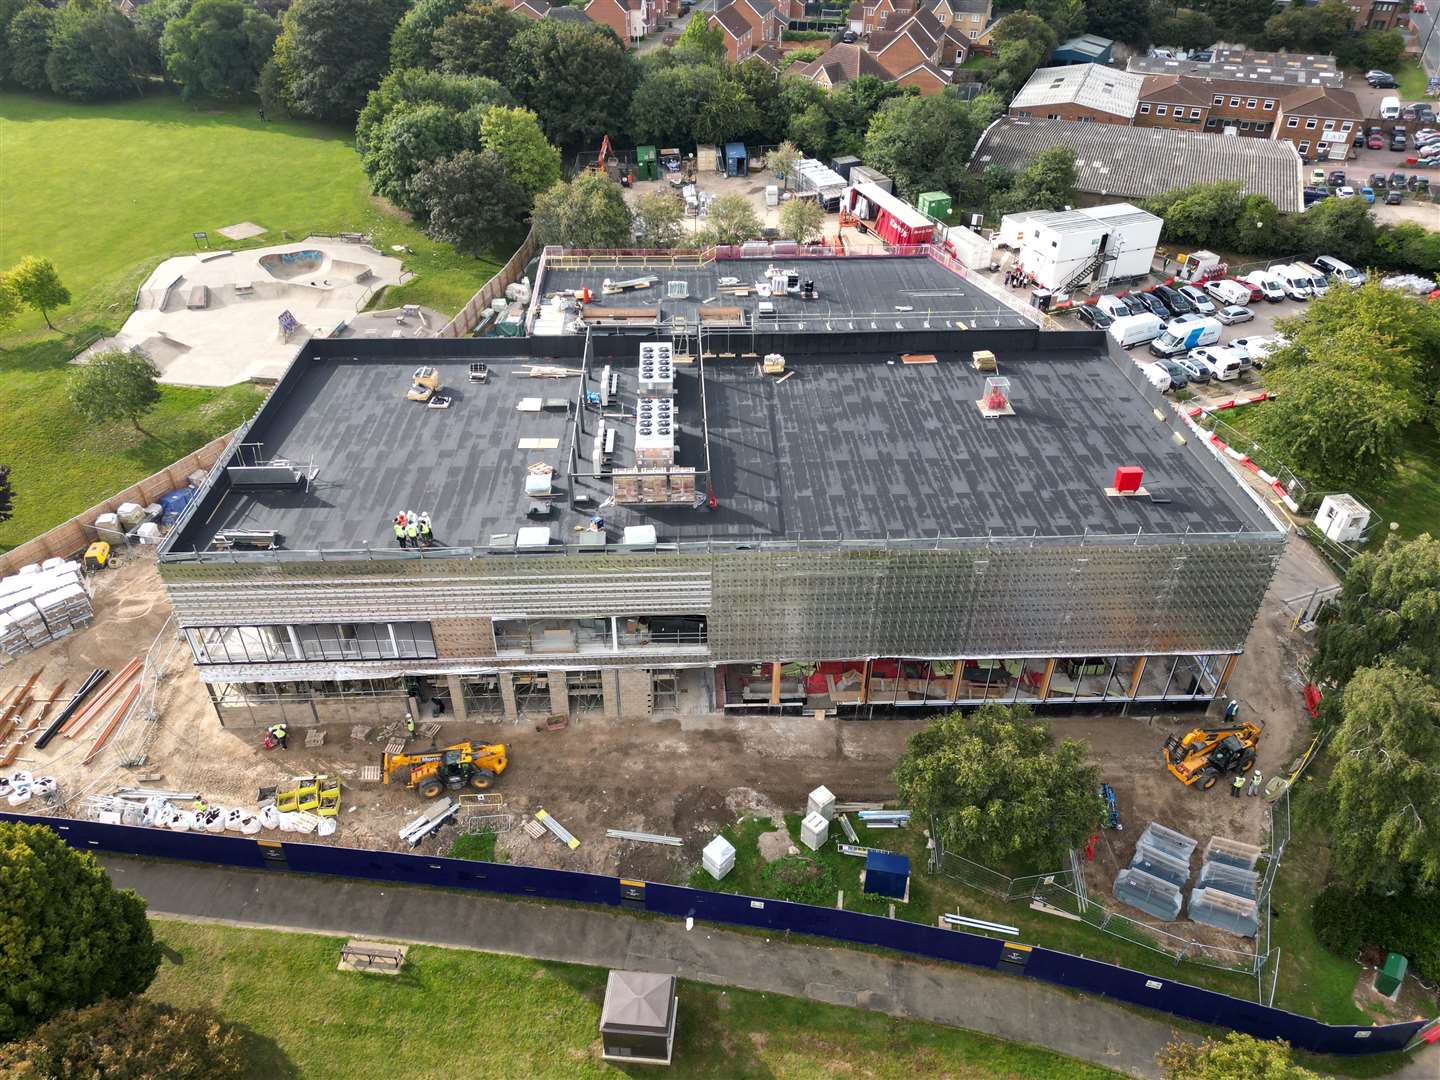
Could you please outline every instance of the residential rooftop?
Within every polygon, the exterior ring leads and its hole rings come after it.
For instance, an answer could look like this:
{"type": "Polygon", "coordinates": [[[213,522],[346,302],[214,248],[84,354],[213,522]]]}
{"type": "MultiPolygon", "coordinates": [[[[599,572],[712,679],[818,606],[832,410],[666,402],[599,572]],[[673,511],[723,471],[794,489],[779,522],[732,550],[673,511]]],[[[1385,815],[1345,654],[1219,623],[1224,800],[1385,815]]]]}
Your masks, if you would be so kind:
{"type": "Polygon", "coordinates": [[[1338,70],[1333,56],[1316,54],[1298,54],[1237,49],[1218,49],[1211,61],[1180,60],[1145,56],[1132,57],[1128,63],[1128,70],[1135,73],[1185,75],[1250,83],[1299,86],[1314,85],[1343,86],[1344,75],[1338,70]]]}
{"type": "Polygon", "coordinates": [[[1245,194],[1262,194],[1271,199],[1282,212],[1301,211],[1302,162],[1289,140],[1246,138],[1166,128],[1011,118],[994,121],[978,142],[971,160],[971,169],[979,174],[992,164],[1019,171],[1050,146],[1065,145],[1076,151],[1077,191],[1110,199],[1146,199],[1198,182],[1239,181],[1245,194]]]}
{"type": "Polygon", "coordinates": [[[225,530],[275,530],[286,550],[335,552],[396,549],[391,518],[400,510],[428,511],[440,544],[513,551],[521,528],[545,528],[551,547],[620,542],[626,526],[654,526],[659,542],[872,541],[969,537],[1078,538],[1086,534],[1274,533],[1276,526],[1205,446],[1171,437],[1180,426],[1128,357],[1114,354],[1103,334],[1016,331],[986,334],[1008,386],[1014,415],[982,416],[987,377],[969,362],[979,334],[949,333],[932,363],[902,361],[916,335],[890,334],[886,350],[842,355],[830,337],[790,334],[784,379],[760,374],[758,357],[682,356],[674,369],[675,465],[696,469],[693,501],[667,507],[614,506],[615,470],[636,465],[639,341],[609,339],[617,355],[588,361],[586,377],[523,378],[531,363],[578,367],[582,360],[524,356],[488,357],[489,381],[469,382],[469,356],[442,358],[400,342],[345,342],[357,355],[327,358],[312,343],[266,402],[227,463],[284,459],[314,473],[307,487],[237,488],[222,468],[165,546],[167,554],[208,550],[225,530]],[[452,405],[434,410],[404,397],[419,364],[434,365],[452,405]],[[1108,497],[1117,466],[1142,466],[1149,497],[1108,497]],[[554,468],[552,499],[526,493],[526,477],[539,462],[554,468]],[[597,469],[593,445],[601,419],[618,436],[608,463],[597,469]],[[600,392],[605,365],[615,377],[614,392],[602,407],[577,409],[584,391],[600,392]],[[596,513],[606,520],[599,536],[587,528],[596,513]]]}
{"type": "MultiPolygon", "coordinates": [[[[593,296],[584,308],[590,324],[618,319],[622,312],[634,313],[633,328],[647,321],[664,325],[679,317],[692,325],[726,323],[821,332],[840,332],[860,329],[1021,328],[1034,325],[980,287],[929,256],[869,256],[817,257],[786,255],[717,260],[701,265],[676,265],[669,257],[647,262],[630,259],[619,269],[612,262],[573,256],[554,259],[547,254],[534,284],[537,309],[555,295],[588,289],[593,296]],[[816,298],[805,301],[794,295],[760,295],[770,267],[791,269],[816,286],[816,298]],[[606,295],[605,284],[653,278],[648,286],[606,295]],[[761,303],[773,304],[774,316],[759,316],[761,303]]],[[[578,305],[573,305],[563,323],[567,332],[583,332],[578,305]]],[[[562,321],[556,319],[547,331],[537,321],[535,333],[558,332],[562,321]]]]}
{"type": "Polygon", "coordinates": [[[1091,63],[1038,68],[1009,105],[1011,113],[1040,109],[1050,106],[1071,105],[1098,110],[1128,119],[1134,117],[1143,81],[1143,76],[1091,63]]]}

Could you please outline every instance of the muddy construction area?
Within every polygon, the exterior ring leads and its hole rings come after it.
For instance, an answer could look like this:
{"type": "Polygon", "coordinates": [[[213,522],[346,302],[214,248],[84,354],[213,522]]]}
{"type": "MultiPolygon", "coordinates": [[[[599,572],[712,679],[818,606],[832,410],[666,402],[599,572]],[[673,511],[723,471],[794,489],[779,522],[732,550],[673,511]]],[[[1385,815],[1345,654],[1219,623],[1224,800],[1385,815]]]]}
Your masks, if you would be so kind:
{"type": "MultiPolygon", "coordinates": [[[[679,882],[698,866],[701,849],[720,827],[747,813],[803,811],[807,792],[824,783],[842,800],[880,801],[894,798],[892,769],[908,738],[925,720],[854,721],[792,716],[705,715],[678,720],[610,720],[585,715],[564,731],[541,733],[526,725],[446,724],[438,737],[443,744],[468,739],[509,743],[511,765],[494,790],[505,798],[498,850],[507,861],[679,882]],[[518,827],[542,807],[582,841],[573,851],[548,835],[534,840],[518,827]],[[607,828],[681,836],[682,849],[606,838],[607,828]]],[[[380,763],[379,731],[357,743],[347,726],[326,726],[323,746],[305,748],[303,731],[295,730],[288,750],[264,751],[259,730],[221,728],[174,624],[154,565],[136,558],[96,579],[95,622],[90,628],[0,669],[0,695],[40,671],[34,696],[44,699],[62,679],[71,693],[96,666],[116,670],[150,650],[152,666],[164,670],[154,693],[154,719],[142,708],[89,766],[81,764],[98,731],[88,727],[79,739],[56,738],[44,752],[26,744],[13,768],[57,777],[69,814],[81,815],[84,796],[141,784],[140,774],[161,774],[145,786],[198,791],[214,806],[255,808],[259,790],[296,776],[324,773],[341,778],[343,791],[337,834],[326,840],[275,833],[287,839],[406,851],[397,833],[425,807],[422,799],[402,787],[360,782],[361,767],[380,763]],[[144,755],[144,765],[126,768],[121,761],[144,755]]],[[[1107,898],[1116,872],[1128,862],[1140,832],[1152,819],[1204,842],[1215,834],[1262,844],[1268,820],[1264,799],[1232,799],[1224,789],[1190,790],[1171,777],[1160,758],[1165,735],[1201,723],[1198,713],[1169,716],[1056,716],[1051,723],[1056,736],[1082,738],[1117,794],[1125,831],[1104,833],[1088,874],[1092,897],[1107,898]]],[[[1291,633],[1280,600],[1332,579],[1307,547],[1295,540],[1265,603],[1230,687],[1246,715],[1265,719],[1259,762],[1267,778],[1282,771],[1308,741],[1309,723],[1301,704],[1299,666],[1307,643],[1291,633]]],[[[443,854],[457,832],[448,825],[416,850],[443,854]]]]}

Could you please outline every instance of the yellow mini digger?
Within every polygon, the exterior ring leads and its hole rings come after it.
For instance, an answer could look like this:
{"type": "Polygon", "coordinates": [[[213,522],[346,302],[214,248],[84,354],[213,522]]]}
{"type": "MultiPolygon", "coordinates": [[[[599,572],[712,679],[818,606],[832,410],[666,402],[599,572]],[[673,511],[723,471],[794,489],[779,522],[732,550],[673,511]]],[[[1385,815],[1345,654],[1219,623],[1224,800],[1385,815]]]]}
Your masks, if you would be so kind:
{"type": "Polygon", "coordinates": [[[1169,771],[1187,787],[1198,783],[1204,791],[1211,788],[1227,773],[1248,773],[1255,765],[1257,744],[1264,729],[1258,724],[1247,721],[1233,721],[1222,726],[1195,728],[1182,737],[1174,735],[1167,737],[1162,754],[1169,771]]]}

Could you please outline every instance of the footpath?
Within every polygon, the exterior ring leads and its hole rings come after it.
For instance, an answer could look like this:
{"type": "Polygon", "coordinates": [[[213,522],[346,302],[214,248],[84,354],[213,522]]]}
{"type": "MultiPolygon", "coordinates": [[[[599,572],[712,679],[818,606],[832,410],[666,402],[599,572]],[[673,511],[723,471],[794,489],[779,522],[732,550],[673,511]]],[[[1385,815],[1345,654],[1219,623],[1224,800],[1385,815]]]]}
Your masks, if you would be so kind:
{"type": "MultiPolygon", "coordinates": [[[[672,973],[685,979],[874,1010],[898,1017],[931,1021],[1042,1047],[1137,1077],[1158,1078],[1155,1055],[1177,1034],[1168,1024],[1103,1001],[1064,992],[1022,977],[836,947],[790,944],[783,938],[740,933],[698,923],[688,931],[683,920],[660,917],[639,918],[611,912],[397,884],[354,882],[274,871],[252,871],[96,853],[118,887],[133,889],[147,901],[151,915],[248,927],[362,937],[477,950],[609,968],[627,968],[672,973]]],[[[1414,1059],[1392,1077],[1434,1077],[1435,1057],[1414,1059]]]]}

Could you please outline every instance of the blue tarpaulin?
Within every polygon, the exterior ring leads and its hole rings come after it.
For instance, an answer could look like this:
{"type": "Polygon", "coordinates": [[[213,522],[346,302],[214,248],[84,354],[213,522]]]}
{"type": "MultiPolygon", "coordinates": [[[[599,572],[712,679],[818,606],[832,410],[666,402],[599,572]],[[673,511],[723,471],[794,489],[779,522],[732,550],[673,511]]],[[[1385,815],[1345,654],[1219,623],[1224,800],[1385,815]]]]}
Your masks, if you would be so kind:
{"type": "Polygon", "coordinates": [[[906,855],[871,850],[866,856],[864,892],[894,898],[903,898],[906,893],[910,871],[909,859],[906,855]]]}
{"type": "Polygon", "coordinates": [[[195,495],[195,488],[185,487],[170,492],[160,497],[159,502],[162,508],[161,523],[165,525],[173,525],[188,506],[195,495]]]}

